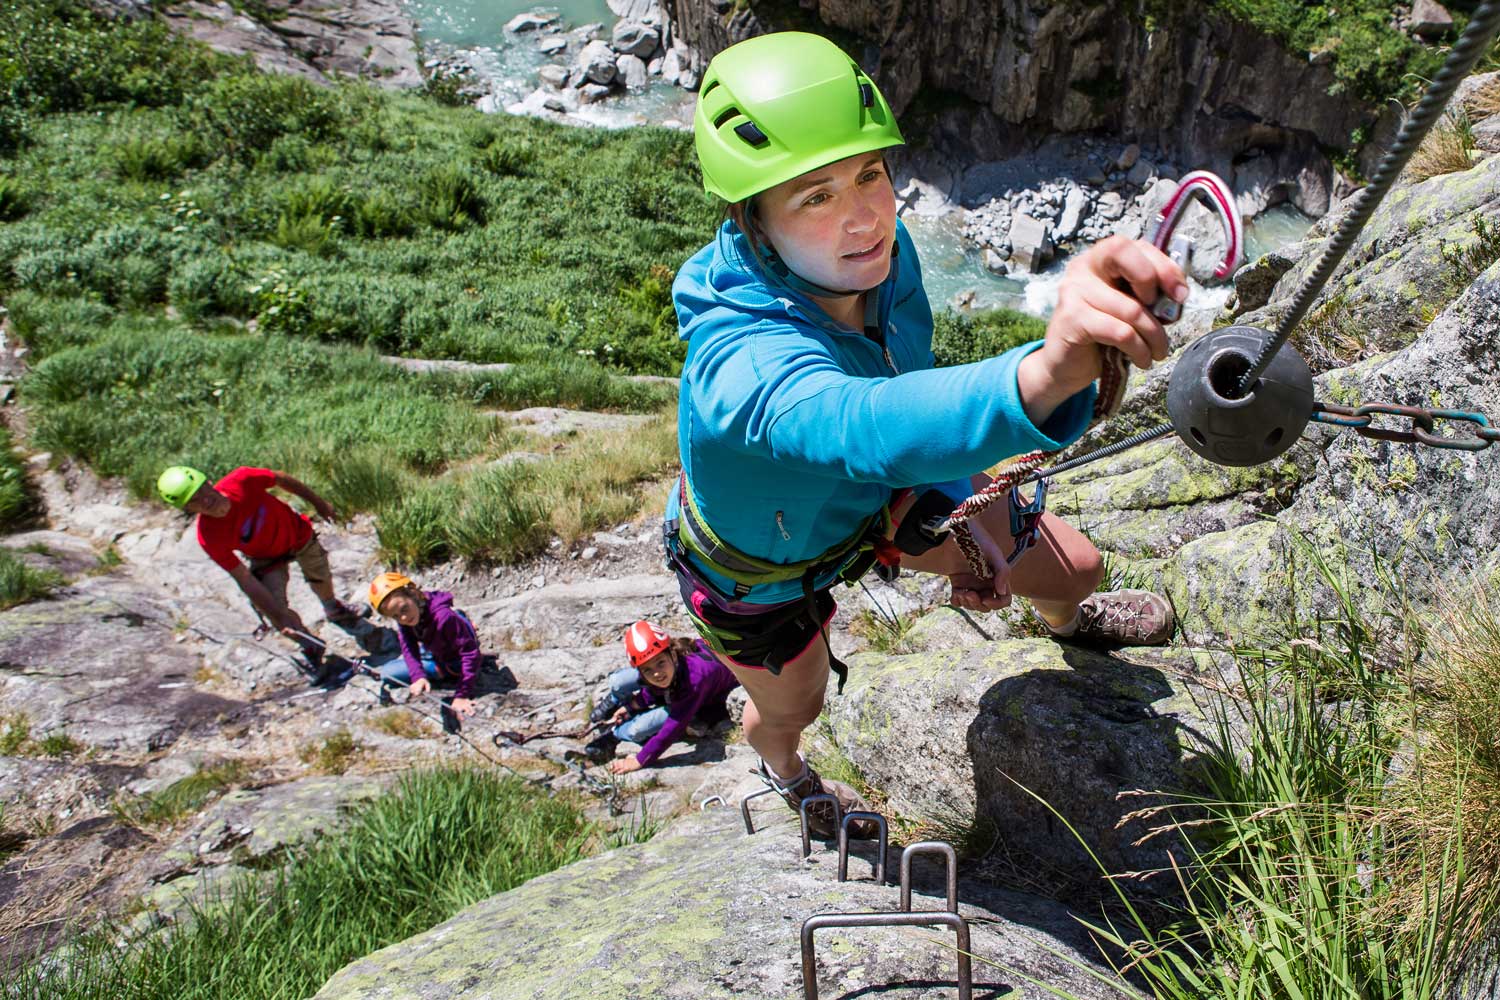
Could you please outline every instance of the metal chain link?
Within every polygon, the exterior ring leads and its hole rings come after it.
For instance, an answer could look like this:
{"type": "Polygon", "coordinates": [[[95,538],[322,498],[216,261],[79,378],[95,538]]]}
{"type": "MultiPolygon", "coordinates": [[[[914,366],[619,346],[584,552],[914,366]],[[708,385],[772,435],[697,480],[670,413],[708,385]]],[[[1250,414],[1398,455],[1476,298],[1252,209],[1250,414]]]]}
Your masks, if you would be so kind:
{"type": "Polygon", "coordinates": [[[1500,428],[1493,426],[1485,414],[1477,412],[1417,407],[1384,402],[1376,402],[1355,406],[1319,402],[1314,404],[1313,422],[1352,429],[1358,434],[1370,439],[1419,444],[1447,450],[1481,451],[1500,440],[1500,428]],[[1438,432],[1438,422],[1472,426],[1466,435],[1460,427],[1454,437],[1438,432]],[[1375,417],[1390,416],[1407,422],[1406,426],[1375,426],[1375,417]]]}

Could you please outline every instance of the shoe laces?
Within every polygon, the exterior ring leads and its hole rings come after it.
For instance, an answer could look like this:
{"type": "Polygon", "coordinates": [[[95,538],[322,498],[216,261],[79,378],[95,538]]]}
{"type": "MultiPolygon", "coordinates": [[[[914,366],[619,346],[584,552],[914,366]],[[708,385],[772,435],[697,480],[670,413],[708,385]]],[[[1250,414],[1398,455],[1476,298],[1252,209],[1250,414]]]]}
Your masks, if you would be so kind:
{"type": "Polygon", "coordinates": [[[1081,607],[1087,625],[1098,629],[1143,632],[1142,624],[1150,603],[1142,598],[1120,597],[1100,598],[1081,607]]]}

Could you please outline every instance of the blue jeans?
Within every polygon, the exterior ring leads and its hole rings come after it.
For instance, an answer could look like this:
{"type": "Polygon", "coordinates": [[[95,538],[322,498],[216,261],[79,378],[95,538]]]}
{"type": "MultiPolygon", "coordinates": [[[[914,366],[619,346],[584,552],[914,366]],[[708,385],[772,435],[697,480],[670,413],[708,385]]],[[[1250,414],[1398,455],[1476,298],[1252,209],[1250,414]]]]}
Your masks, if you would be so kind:
{"type": "MultiPolygon", "coordinates": [[[[431,651],[427,647],[419,645],[418,655],[421,665],[429,680],[434,682],[438,679],[457,679],[461,674],[461,664],[456,662],[438,667],[431,651]]],[[[404,657],[397,658],[381,666],[380,671],[382,680],[404,686],[410,685],[412,681],[409,669],[404,657]]],[[[470,621],[467,615],[460,611],[456,612],[466,622],[470,621]]]]}
{"type": "MultiPolygon", "coordinates": [[[[643,745],[664,725],[668,717],[668,709],[664,706],[657,706],[629,718],[615,727],[612,732],[618,739],[643,745]]],[[[615,700],[623,705],[643,687],[638,671],[632,667],[624,667],[612,673],[608,682],[615,700]]]]}

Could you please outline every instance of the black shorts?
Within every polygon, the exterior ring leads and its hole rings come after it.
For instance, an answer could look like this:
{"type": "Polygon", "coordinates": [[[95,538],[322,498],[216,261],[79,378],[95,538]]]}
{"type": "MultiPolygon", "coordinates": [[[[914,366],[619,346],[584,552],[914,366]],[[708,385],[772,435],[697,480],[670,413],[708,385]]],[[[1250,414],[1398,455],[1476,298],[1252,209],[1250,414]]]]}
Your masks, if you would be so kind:
{"type": "Polygon", "coordinates": [[[827,628],[838,606],[827,589],[812,594],[812,606],[804,599],[768,607],[766,611],[746,614],[723,609],[687,575],[679,571],[676,576],[690,617],[707,644],[738,666],[753,669],[765,669],[777,675],[783,666],[804,654],[813,643],[822,639],[822,630],[827,628]]]}

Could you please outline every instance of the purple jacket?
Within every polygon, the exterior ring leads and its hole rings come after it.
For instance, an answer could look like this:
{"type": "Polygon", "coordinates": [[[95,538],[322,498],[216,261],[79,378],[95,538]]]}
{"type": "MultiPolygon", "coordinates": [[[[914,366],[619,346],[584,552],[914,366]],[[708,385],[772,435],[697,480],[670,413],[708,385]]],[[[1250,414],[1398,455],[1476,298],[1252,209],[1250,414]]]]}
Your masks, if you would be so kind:
{"type": "Polygon", "coordinates": [[[460,678],[455,693],[455,697],[470,698],[479,676],[482,658],[477,635],[472,625],[452,606],[453,596],[449,592],[431,591],[427,593],[427,606],[415,627],[397,626],[402,655],[413,681],[424,676],[430,681],[439,680],[425,671],[420,654],[425,648],[440,675],[452,677],[456,673],[460,678]]]}
{"type": "MultiPolygon", "coordinates": [[[[668,706],[668,719],[657,733],[650,737],[636,756],[641,766],[648,766],[683,734],[688,724],[706,708],[717,702],[721,706],[728,694],[739,685],[738,679],[715,657],[701,640],[684,657],[680,668],[685,676],[674,678],[672,699],[668,706]]],[[[639,695],[648,705],[660,699],[649,687],[643,687],[639,695]]]]}

